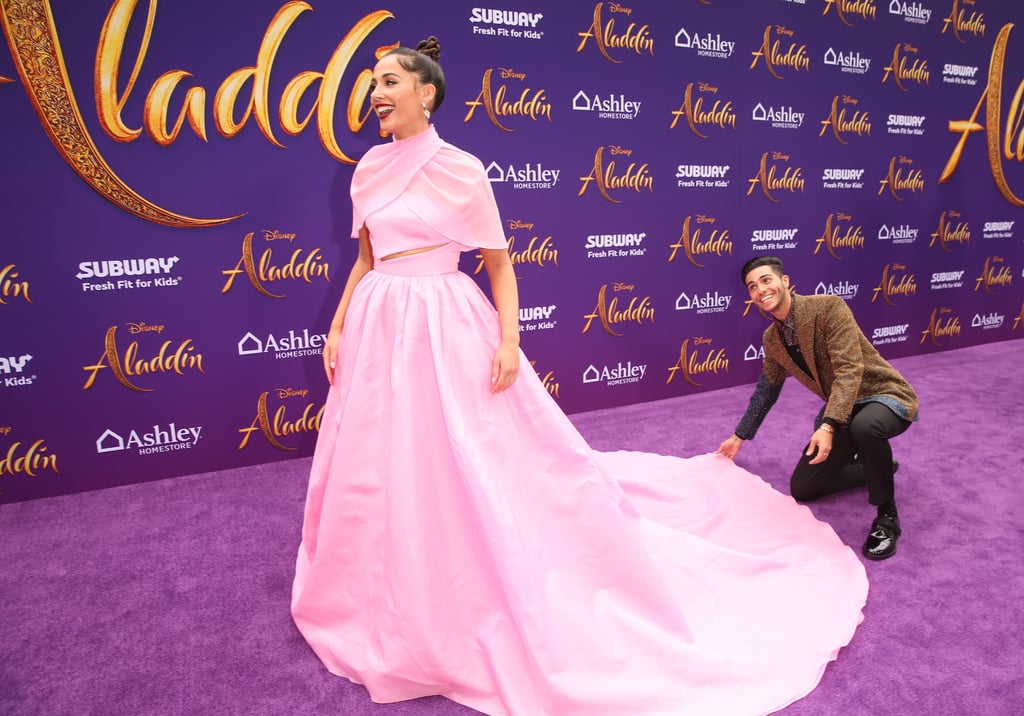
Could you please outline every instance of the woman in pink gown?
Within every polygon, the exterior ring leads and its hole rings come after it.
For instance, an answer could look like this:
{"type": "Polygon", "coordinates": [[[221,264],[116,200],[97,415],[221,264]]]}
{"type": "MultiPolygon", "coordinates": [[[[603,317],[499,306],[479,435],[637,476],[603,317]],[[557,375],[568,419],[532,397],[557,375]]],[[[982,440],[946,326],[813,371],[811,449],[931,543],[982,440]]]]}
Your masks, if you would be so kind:
{"type": "Polygon", "coordinates": [[[328,670],[365,686],[374,701],[389,702],[439,694],[493,716],[635,716],[765,714],[810,692],[859,624],[868,588],[862,564],[829,527],[797,503],[723,457],[708,455],[688,459],[633,452],[600,453],[590,448],[529,369],[518,375],[518,298],[499,214],[481,162],[439,138],[428,117],[444,97],[443,73],[424,53],[401,48],[381,58],[374,71],[373,108],[393,140],[366,152],[352,178],[354,230],[361,247],[333,320],[324,357],[331,386],[312,465],[291,605],[294,622],[328,670]],[[482,250],[491,283],[494,306],[457,264],[461,251],[482,250]]]}

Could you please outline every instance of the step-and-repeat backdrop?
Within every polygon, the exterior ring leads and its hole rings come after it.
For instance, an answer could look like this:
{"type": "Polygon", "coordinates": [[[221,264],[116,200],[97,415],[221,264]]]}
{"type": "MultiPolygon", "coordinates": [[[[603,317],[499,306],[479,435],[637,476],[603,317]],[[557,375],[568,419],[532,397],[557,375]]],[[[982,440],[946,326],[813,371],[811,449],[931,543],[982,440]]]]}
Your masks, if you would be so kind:
{"type": "MultiPolygon", "coordinates": [[[[882,355],[892,358],[1024,337],[1024,4],[991,0],[644,0],[627,2],[273,0],[0,0],[6,54],[0,57],[0,189],[0,501],[14,501],[310,455],[327,391],[319,351],[354,254],[348,188],[355,161],[382,137],[368,107],[368,72],[380,50],[438,35],[449,95],[434,119],[441,137],[481,157],[498,198],[520,287],[522,346],[550,392],[567,413],[659,399],[753,382],[759,370],[765,317],[750,303],[737,271],[754,254],[779,255],[799,292],[843,296],[882,355]]],[[[478,254],[467,252],[462,267],[487,285],[478,254]]]]}

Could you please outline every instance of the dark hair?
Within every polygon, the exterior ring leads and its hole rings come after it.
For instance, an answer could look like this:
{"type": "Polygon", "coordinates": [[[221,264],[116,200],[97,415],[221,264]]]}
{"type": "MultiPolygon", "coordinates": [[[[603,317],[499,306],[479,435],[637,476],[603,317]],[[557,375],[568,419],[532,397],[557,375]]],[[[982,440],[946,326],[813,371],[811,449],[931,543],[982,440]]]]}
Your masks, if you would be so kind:
{"type": "Polygon", "coordinates": [[[440,44],[435,36],[431,36],[426,40],[419,42],[415,49],[399,46],[387,52],[384,56],[397,55],[397,60],[404,69],[416,75],[418,83],[422,85],[431,84],[436,88],[432,107],[428,108],[435,113],[440,107],[445,96],[445,78],[444,73],[438,62],[441,52],[440,44]]]}
{"type": "Polygon", "coordinates": [[[747,275],[753,270],[765,266],[769,266],[781,278],[784,274],[784,270],[782,262],[779,258],[772,256],[760,256],[747,261],[742,267],[740,276],[741,282],[745,284],[747,275]]]}

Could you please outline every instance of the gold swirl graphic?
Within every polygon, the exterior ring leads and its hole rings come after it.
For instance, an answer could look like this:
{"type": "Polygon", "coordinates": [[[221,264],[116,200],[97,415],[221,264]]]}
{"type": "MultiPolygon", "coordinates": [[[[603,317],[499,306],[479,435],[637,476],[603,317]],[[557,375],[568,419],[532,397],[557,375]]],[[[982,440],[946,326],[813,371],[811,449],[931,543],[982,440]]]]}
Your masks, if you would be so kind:
{"type": "Polygon", "coordinates": [[[193,228],[216,226],[235,220],[245,214],[219,219],[200,219],[174,213],[156,205],[137,194],[110,168],[101,156],[86,128],[72,90],[48,0],[0,0],[0,19],[21,79],[49,137],[69,166],[99,194],[120,208],[145,220],[172,227],[193,228]]]}
{"type": "Polygon", "coordinates": [[[152,392],[156,389],[150,388],[142,388],[133,384],[128,378],[125,372],[120,359],[117,353],[116,335],[116,326],[112,326],[107,332],[105,338],[105,351],[112,371],[119,383],[133,391],[143,393],[148,392],[152,392]]]}
{"type": "MultiPolygon", "coordinates": [[[[1000,139],[1002,88],[1005,73],[1006,51],[1010,32],[1014,28],[1014,23],[1007,23],[999,32],[993,47],[989,71],[986,112],[988,156],[991,173],[1002,196],[1012,205],[1024,206],[1024,199],[1016,195],[1008,183],[1000,154],[1000,139]]],[[[1020,84],[1010,109],[1010,116],[1019,122],[1019,118],[1016,111],[1024,83],[1020,84]]],[[[1010,152],[1011,138],[1011,129],[1007,125],[1005,141],[1005,159],[1011,159],[1015,156],[1010,152]]],[[[1017,161],[1021,160],[1018,154],[1017,161]]]]}

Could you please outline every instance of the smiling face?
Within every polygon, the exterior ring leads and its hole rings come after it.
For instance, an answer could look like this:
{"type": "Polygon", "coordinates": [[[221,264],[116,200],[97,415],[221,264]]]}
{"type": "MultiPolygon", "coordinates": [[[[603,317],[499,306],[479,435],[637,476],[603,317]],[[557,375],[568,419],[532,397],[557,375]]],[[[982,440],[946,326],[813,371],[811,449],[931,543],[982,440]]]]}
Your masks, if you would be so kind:
{"type": "Polygon", "coordinates": [[[792,299],[789,289],[790,284],[788,275],[778,275],[771,266],[761,266],[750,271],[744,279],[751,298],[756,305],[779,320],[785,320],[789,313],[792,303],[792,299]]]}
{"type": "Polygon", "coordinates": [[[371,89],[371,105],[379,120],[382,130],[390,133],[399,140],[419,134],[428,128],[429,122],[423,111],[423,106],[431,107],[434,94],[434,85],[419,85],[415,74],[403,68],[396,55],[387,55],[380,60],[374,68],[371,89]]]}

